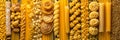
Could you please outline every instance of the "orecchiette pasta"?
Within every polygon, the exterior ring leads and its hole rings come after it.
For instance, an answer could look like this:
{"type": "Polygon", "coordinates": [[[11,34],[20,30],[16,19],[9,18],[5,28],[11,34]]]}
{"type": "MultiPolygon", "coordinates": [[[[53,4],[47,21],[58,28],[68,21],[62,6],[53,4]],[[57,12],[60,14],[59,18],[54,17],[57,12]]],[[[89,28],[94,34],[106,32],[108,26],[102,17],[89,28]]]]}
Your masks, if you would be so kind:
{"type": "Polygon", "coordinates": [[[99,7],[99,4],[95,1],[91,2],[89,5],[89,9],[92,11],[97,11],[99,7]]]}
{"type": "Polygon", "coordinates": [[[95,18],[93,19],[98,18],[99,15],[97,14],[99,13],[94,11],[89,14],[89,18],[91,19],[95,18]]]}
{"type": "Polygon", "coordinates": [[[98,19],[91,19],[90,22],[90,26],[97,26],[99,23],[98,19]]]}
{"type": "Polygon", "coordinates": [[[97,35],[98,33],[98,29],[94,27],[89,27],[89,33],[92,35],[97,35]]]}

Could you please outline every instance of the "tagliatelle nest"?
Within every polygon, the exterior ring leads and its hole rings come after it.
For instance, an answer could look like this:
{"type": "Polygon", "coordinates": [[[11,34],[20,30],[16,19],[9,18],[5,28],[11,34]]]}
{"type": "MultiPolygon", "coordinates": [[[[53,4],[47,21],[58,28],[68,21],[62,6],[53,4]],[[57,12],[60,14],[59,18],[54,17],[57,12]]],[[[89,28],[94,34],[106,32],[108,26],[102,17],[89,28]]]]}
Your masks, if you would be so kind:
{"type": "Polygon", "coordinates": [[[54,7],[53,2],[51,1],[47,1],[43,2],[43,5],[42,5],[44,9],[49,10],[53,7],[54,7]]]}
{"type": "Polygon", "coordinates": [[[51,33],[53,28],[53,24],[51,23],[47,24],[49,23],[41,22],[41,26],[40,29],[43,34],[47,34],[51,33]]]}

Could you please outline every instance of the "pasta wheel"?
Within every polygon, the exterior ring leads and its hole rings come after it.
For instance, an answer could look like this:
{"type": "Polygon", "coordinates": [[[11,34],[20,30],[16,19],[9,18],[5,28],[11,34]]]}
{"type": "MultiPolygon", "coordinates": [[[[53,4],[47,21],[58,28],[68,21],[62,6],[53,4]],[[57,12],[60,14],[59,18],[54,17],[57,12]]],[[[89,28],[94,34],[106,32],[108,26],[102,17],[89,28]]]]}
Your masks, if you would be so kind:
{"type": "Polygon", "coordinates": [[[55,40],[60,40],[59,37],[59,1],[55,0],[54,7],[54,11],[53,15],[54,13],[54,17],[53,20],[54,18],[53,24],[54,22],[54,34],[55,40]]]}
{"type": "Polygon", "coordinates": [[[97,26],[99,23],[98,19],[91,19],[90,21],[90,25],[93,26],[97,26]]]}
{"type": "Polygon", "coordinates": [[[99,15],[97,14],[99,13],[94,11],[89,14],[89,18],[92,19],[98,18],[99,15]]]}
{"type": "Polygon", "coordinates": [[[99,5],[95,0],[93,3],[92,1],[89,5],[89,9],[92,11],[97,11],[99,7],[99,5]]]}
{"type": "Polygon", "coordinates": [[[94,27],[90,27],[89,29],[89,33],[92,35],[97,35],[98,33],[98,29],[94,27]]]}
{"type": "Polygon", "coordinates": [[[48,24],[44,22],[41,22],[41,26],[40,29],[43,34],[47,34],[51,33],[53,28],[53,24],[51,23],[48,24]]]}
{"type": "Polygon", "coordinates": [[[47,22],[45,23],[49,23],[53,22],[53,15],[52,14],[50,15],[44,15],[43,13],[42,17],[43,21],[47,22]]]}

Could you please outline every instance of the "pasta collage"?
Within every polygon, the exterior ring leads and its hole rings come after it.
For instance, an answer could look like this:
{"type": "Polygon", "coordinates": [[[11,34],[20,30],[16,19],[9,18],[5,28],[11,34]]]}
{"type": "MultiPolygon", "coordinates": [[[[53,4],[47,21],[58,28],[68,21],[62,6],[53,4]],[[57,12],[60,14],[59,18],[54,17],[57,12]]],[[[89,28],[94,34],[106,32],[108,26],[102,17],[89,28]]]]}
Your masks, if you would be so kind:
{"type": "Polygon", "coordinates": [[[110,3],[112,2],[108,0],[102,1],[104,0],[1,0],[0,3],[0,35],[0,40],[110,40],[111,25],[110,14],[109,16],[111,10],[110,7],[111,4],[110,4],[107,6],[106,6],[108,2],[110,3]]]}

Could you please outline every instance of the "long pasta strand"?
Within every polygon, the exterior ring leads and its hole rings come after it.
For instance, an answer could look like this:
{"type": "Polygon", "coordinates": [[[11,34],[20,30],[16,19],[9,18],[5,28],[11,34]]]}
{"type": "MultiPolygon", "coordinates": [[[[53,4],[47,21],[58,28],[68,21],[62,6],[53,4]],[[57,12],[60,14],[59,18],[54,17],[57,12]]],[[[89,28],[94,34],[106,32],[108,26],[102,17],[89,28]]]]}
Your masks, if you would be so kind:
{"type": "Polygon", "coordinates": [[[0,20],[1,18],[0,23],[1,21],[0,26],[0,33],[1,37],[0,35],[0,40],[5,40],[6,36],[6,31],[5,20],[6,20],[5,17],[6,16],[5,13],[5,0],[1,0],[0,2],[2,2],[0,3],[4,5],[0,6],[2,9],[1,8],[0,11],[0,20]],[[2,8],[2,7],[3,7],[4,8],[2,8]]]}
{"type": "Polygon", "coordinates": [[[54,8],[54,32],[55,40],[60,40],[59,37],[59,1],[55,1],[54,8]]]}

